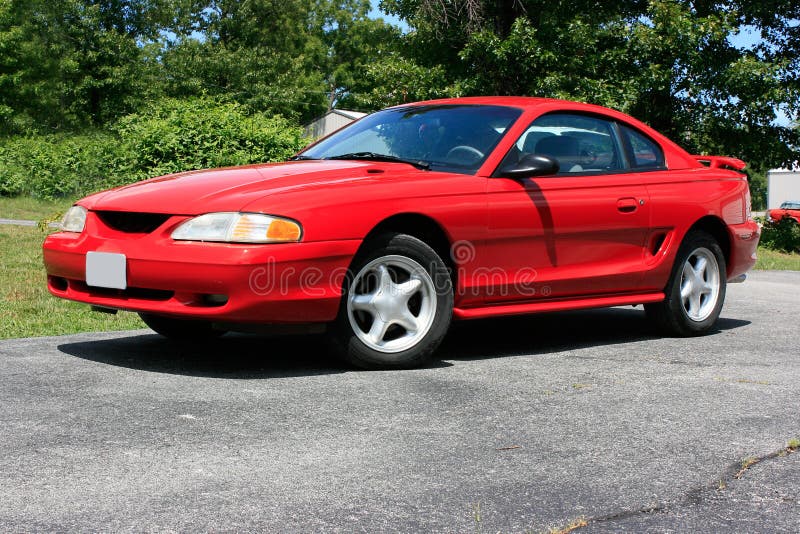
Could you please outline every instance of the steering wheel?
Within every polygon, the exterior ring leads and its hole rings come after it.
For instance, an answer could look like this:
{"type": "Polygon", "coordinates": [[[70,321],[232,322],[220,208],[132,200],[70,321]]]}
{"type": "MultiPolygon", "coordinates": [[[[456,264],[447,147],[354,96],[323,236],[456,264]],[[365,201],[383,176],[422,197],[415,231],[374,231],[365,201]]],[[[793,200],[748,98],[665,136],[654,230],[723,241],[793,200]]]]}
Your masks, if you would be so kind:
{"type": "Polygon", "coordinates": [[[477,161],[483,158],[484,154],[474,147],[466,145],[459,145],[452,148],[447,152],[446,157],[447,160],[456,159],[460,159],[464,158],[474,160],[472,161],[477,161]]]}

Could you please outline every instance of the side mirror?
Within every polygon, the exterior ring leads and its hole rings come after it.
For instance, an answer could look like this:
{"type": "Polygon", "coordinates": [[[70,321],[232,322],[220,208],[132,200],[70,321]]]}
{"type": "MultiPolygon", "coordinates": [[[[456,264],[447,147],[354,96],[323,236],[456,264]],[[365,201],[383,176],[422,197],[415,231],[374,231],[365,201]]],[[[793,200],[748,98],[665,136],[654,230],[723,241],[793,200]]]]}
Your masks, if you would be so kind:
{"type": "Polygon", "coordinates": [[[509,164],[499,170],[498,175],[504,177],[515,179],[521,179],[539,176],[553,175],[559,172],[559,163],[553,158],[546,156],[534,154],[528,154],[522,158],[516,163],[509,164]]]}

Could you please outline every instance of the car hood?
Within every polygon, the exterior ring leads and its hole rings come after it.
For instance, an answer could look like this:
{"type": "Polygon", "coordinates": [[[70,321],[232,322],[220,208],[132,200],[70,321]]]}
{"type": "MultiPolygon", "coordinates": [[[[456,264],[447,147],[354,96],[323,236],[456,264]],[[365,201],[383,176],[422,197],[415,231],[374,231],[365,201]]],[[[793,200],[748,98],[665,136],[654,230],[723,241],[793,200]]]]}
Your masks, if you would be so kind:
{"type": "Polygon", "coordinates": [[[80,203],[93,210],[126,211],[183,215],[191,215],[219,211],[237,211],[266,196],[289,192],[326,189],[334,185],[358,181],[376,181],[387,175],[417,176],[421,172],[406,164],[356,161],[300,161],[286,163],[257,165],[186,172],[151,179],[96,194],[85,199],[80,203]]]}

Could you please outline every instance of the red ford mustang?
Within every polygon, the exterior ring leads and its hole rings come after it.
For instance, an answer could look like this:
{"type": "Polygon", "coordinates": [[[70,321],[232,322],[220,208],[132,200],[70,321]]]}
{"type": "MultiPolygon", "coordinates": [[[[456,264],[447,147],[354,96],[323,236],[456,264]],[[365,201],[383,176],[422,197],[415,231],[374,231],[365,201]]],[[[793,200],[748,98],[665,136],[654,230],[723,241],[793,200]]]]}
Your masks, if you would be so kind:
{"type": "Polygon", "coordinates": [[[740,281],[753,265],[760,229],[750,217],[750,194],[740,159],[692,155],[634,118],[602,107],[551,99],[482,97],[431,101],[399,106],[371,114],[305,149],[289,162],[190,172],[157,178],[85,197],[66,213],[60,230],[43,243],[49,290],[55,296],[91,304],[100,310],[136,310],[153,330],[170,337],[197,339],[230,330],[251,330],[261,325],[326,329],[336,351],[356,365],[368,368],[406,368],[424,364],[444,337],[452,320],[606,306],[644,304],[646,313],[668,333],[681,336],[701,334],[712,328],[722,307],[728,281],[740,281]]]}

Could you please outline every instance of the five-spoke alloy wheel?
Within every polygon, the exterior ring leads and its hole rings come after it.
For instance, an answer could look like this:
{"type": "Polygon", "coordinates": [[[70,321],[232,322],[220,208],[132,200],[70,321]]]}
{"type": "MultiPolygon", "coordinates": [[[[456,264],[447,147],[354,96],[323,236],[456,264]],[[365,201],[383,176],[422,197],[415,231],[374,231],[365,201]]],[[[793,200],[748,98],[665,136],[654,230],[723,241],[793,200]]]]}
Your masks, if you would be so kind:
{"type": "Polygon", "coordinates": [[[446,334],[452,314],[453,294],[450,274],[440,256],[423,241],[405,234],[384,234],[365,243],[363,253],[356,258],[343,288],[343,301],[332,337],[336,349],[345,359],[358,366],[371,369],[408,368],[420,366],[427,360],[446,334]]]}
{"type": "Polygon", "coordinates": [[[708,249],[701,247],[694,250],[685,261],[683,265],[680,286],[680,293],[683,307],[689,319],[693,321],[700,322],[706,319],[714,312],[720,293],[720,278],[719,265],[715,255],[708,249]]]}
{"type": "Polygon", "coordinates": [[[366,345],[376,351],[390,353],[400,352],[416,345],[427,333],[434,321],[437,296],[433,281],[429,273],[417,262],[405,256],[392,255],[380,257],[365,265],[355,277],[349,289],[347,301],[347,312],[351,327],[358,338],[366,345]]]}
{"type": "Polygon", "coordinates": [[[665,301],[644,306],[647,314],[663,331],[671,335],[688,336],[704,334],[712,328],[719,316],[723,305],[726,291],[726,266],[724,254],[715,238],[706,232],[696,230],[688,233],[678,252],[669,281],[665,289],[665,301]]]}

